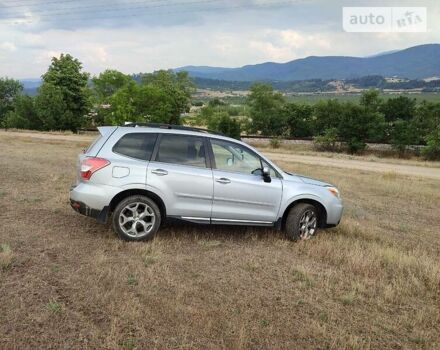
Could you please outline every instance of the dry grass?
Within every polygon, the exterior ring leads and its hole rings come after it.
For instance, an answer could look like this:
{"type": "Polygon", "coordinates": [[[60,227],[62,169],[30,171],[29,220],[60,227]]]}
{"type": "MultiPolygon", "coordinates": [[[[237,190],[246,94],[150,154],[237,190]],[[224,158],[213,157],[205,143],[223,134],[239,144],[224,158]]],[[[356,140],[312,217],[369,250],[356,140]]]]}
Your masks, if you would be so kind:
{"type": "Polygon", "coordinates": [[[76,155],[84,145],[79,142],[27,139],[2,136],[0,140],[0,220],[0,349],[62,348],[75,349],[99,348],[112,349],[190,348],[211,349],[311,348],[316,349],[440,349],[440,211],[440,187],[438,181],[405,177],[392,173],[381,174],[287,163],[280,165],[290,170],[327,180],[340,186],[347,210],[339,228],[322,232],[315,239],[295,244],[285,239],[281,233],[263,229],[199,226],[193,225],[167,226],[153,242],[136,244],[120,242],[108,227],[74,213],[68,205],[68,189],[73,180],[76,155]]]}

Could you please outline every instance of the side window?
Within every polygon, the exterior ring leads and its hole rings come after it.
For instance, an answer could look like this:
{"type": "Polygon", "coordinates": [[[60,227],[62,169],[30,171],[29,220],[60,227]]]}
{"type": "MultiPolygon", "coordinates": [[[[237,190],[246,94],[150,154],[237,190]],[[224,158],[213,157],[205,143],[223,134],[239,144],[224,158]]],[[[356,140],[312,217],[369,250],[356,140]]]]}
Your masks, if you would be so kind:
{"type": "Polygon", "coordinates": [[[231,142],[215,139],[211,139],[211,143],[215,161],[216,169],[250,174],[261,174],[261,158],[243,146],[231,142]]]}
{"type": "Polygon", "coordinates": [[[150,160],[154,147],[157,138],[157,134],[151,133],[130,133],[125,135],[115,144],[113,148],[113,152],[126,156],[142,160],[150,160]]]}
{"type": "Polygon", "coordinates": [[[158,151],[156,161],[160,162],[193,166],[202,167],[206,167],[206,156],[203,138],[192,136],[166,134],[162,134],[158,151]]]}

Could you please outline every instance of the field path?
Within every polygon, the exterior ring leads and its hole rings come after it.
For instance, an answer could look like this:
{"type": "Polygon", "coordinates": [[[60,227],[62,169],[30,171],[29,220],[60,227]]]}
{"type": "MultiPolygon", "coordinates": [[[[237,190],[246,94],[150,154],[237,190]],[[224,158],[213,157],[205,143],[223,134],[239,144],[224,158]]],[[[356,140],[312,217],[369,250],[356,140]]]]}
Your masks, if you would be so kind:
{"type": "Polygon", "coordinates": [[[96,138],[97,134],[85,134],[81,135],[69,134],[56,133],[42,132],[25,132],[27,131],[22,132],[8,131],[0,130],[0,136],[18,137],[33,138],[44,140],[66,141],[89,142],[95,138],[96,138]]]}
{"type": "Polygon", "coordinates": [[[338,159],[319,156],[312,156],[293,154],[287,154],[268,152],[263,152],[266,156],[275,161],[290,162],[295,162],[314,165],[352,169],[385,173],[390,172],[402,175],[415,176],[440,180],[440,168],[435,168],[412,165],[395,164],[360,160],[338,159]]]}
{"type": "MultiPolygon", "coordinates": [[[[411,176],[415,176],[433,179],[440,180],[440,168],[419,166],[415,165],[394,164],[390,163],[361,160],[341,159],[319,156],[315,156],[269,152],[264,151],[264,154],[274,161],[290,162],[294,162],[315,165],[348,169],[354,169],[366,171],[370,171],[384,173],[390,172],[402,175],[411,176]]],[[[75,135],[72,134],[31,132],[11,132],[1,130],[0,136],[19,137],[33,138],[43,140],[71,141],[90,142],[97,136],[93,134],[75,135]]]]}

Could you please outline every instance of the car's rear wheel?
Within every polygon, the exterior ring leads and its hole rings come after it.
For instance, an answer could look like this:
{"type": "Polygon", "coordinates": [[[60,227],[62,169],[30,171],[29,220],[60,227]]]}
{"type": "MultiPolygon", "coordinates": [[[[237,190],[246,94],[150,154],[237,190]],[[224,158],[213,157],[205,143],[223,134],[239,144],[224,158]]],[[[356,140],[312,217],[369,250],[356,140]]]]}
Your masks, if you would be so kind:
{"type": "Polygon", "coordinates": [[[315,206],[307,203],[299,203],[290,209],[286,221],[285,226],[285,230],[288,237],[294,241],[303,240],[309,239],[315,235],[316,235],[318,228],[318,211],[315,206]]]}
{"type": "Polygon", "coordinates": [[[138,195],[134,195],[126,198],[119,203],[114,210],[112,222],[115,231],[121,239],[128,241],[139,241],[152,239],[160,227],[161,219],[161,214],[159,209],[155,202],[146,196],[138,195]]]}

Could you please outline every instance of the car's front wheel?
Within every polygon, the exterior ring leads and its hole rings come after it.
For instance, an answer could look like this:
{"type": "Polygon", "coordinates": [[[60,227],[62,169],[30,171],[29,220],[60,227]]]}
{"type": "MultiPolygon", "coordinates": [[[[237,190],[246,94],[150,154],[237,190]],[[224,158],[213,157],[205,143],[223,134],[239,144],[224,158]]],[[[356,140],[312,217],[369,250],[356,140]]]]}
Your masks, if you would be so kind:
{"type": "Polygon", "coordinates": [[[161,219],[161,214],[159,209],[155,202],[146,196],[136,195],[125,198],[125,199],[120,202],[114,210],[112,222],[115,231],[121,239],[128,241],[139,241],[152,239],[160,227],[161,219]]]}
{"type": "Polygon", "coordinates": [[[286,221],[285,225],[285,229],[287,236],[291,239],[295,241],[308,239],[312,237],[316,234],[318,227],[318,211],[315,206],[307,203],[299,203],[290,209],[286,221]]]}

